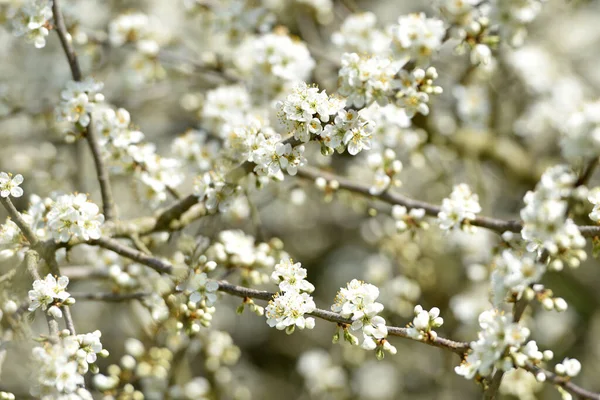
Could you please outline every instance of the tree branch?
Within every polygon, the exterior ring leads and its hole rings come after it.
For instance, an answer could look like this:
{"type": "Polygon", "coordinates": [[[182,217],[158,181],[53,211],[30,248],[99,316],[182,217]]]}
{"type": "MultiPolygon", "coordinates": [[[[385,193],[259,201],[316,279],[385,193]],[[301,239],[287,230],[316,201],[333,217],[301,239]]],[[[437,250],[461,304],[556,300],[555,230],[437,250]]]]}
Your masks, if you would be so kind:
{"type": "Polygon", "coordinates": [[[572,382],[569,378],[560,376],[550,371],[544,369],[536,365],[528,364],[523,368],[536,375],[542,372],[546,377],[546,381],[551,382],[554,384],[563,388],[572,394],[582,399],[600,400],[600,394],[596,393],[590,391],[580,387],[572,382]]]}
{"type": "MultiPolygon", "coordinates": [[[[339,188],[368,197],[371,197],[393,205],[400,205],[404,206],[408,209],[420,208],[424,209],[427,215],[435,217],[441,210],[440,206],[422,201],[409,198],[400,194],[392,192],[388,190],[378,195],[373,195],[369,193],[370,186],[353,181],[350,179],[343,177],[312,167],[303,167],[298,170],[297,176],[314,181],[321,176],[328,181],[335,181],[339,184],[339,188]]],[[[470,221],[470,225],[481,227],[491,230],[500,234],[507,231],[514,232],[520,232],[522,228],[522,222],[515,220],[505,220],[484,216],[477,216],[474,220],[470,221]]],[[[600,226],[592,225],[577,226],[583,237],[591,237],[600,236],[600,226]]]]}
{"type": "Polygon", "coordinates": [[[150,295],[152,293],[145,292],[123,293],[105,293],[92,292],[88,293],[71,293],[71,296],[75,298],[78,301],[92,301],[115,302],[123,302],[133,300],[137,300],[141,299],[150,295]]]}
{"type": "MultiPolygon", "coordinates": [[[[469,348],[469,344],[465,342],[458,342],[438,337],[434,340],[423,341],[417,340],[409,336],[407,328],[390,326],[388,329],[388,335],[405,338],[437,347],[449,350],[462,356],[469,348]]],[[[218,281],[219,286],[218,290],[232,295],[244,298],[253,298],[267,301],[271,300],[276,293],[248,288],[235,285],[222,281],[218,281]]],[[[343,317],[337,313],[321,309],[317,309],[309,315],[328,321],[346,325],[351,325],[353,321],[343,317]]]]}
{"type": "Polygon", "coordinates": [[[157,271],[157,272],[170,274],[174,270],[172,265],[157,258],[145,254],[137,250],[124,245],[116,240],[105,237],[99,239],[91,241],[89,244],[94,245],[99,245],[99,246],[112,251],[122,256],[147,266],[157,271]]]}
{"type": "MultiPolygon", "coordinates": [[[[100,187],[103,204],[103,213],[106,220],[110,220],[116,217],[113,197],[108,174],[106,167],[102,158],[100,146],[95,136],[92,120],[85,129],[85,136],[92,154],[100,187]]],[[[74,81],[81,81],[83,77],[76,53],[70,39],[59,4],[59,0],[53,0],[53,13],[56,30],[67,59],[71,72],[72,77],[74,81]]]]}

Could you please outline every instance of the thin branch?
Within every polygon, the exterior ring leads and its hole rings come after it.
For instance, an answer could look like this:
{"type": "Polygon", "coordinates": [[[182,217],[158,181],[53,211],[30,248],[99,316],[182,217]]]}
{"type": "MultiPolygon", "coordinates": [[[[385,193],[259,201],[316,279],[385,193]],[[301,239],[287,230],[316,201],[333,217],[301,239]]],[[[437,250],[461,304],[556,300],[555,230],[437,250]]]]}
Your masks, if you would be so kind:
{"type": "MultiPolygon", "coordinates": [[[[112,192],[110,185],[109,176],[102,156],[100,147],[95,135],[92,122],[90,120],[90,124],[86,127],[85,136],[92,154],[100,187],[103,204],[103,213],[106,220],[110,220],[116,217],[112,192]]],[[[59,0],[54,0],[52,8],[56,30],[67,59],[71,72],[72,77],[74,81],[81,81],[83,77],[76,53],[70,39],[59,4],[59,0]]]]}
{"type": "Polygon", "coordinates": [[[155,225],[152,229],[154,231],[162,230],[169,227],[170,223],[178,219],[187,211],[191,208],[198,203],[198,197],[194,195],[189,195],[174,203],[174,204],[165,210],[157,217],[155,225]]]}
{"type": "Polygon", "coordinates": [[[536,375],[542,372],[546,377],[546,381],[551,382],[554,384],[563,388],[572,394],[582,399],[600,400],[600,394],[592,392],[580,387],[572,382],[569,378],[560,376],[552,372],[539,367],[539,366],[528,364],[523,368],[536,375]]]}
{"type": "Polygon", "coordinates": [[[599,159],[600,158],[596,157],[594,159],[590,161],[576,182],[574,186],[576,188],[580,186],[585,185],[591,178],[594,172],[598,165],[599,159]]]}
{"type": "Polygon", "coordinates": [[[105,293],[91,292],[89,293],[71,293],[71,296],[75,298],[78,301],[92,301],[115,302],[123,302],[133,300],[138,300],[151,295],[151,293],[146,292],[124,293],[105,293]]]}
{"type": "Polygon", "coordinates": [[[116,240],[109,238],[103,237],[99,239],[91,241],[89,244],[94,245],[99,245],[99,246],[112,251],[122,256],[147,266],[161,273],[170,273],[174,271],[172,265],[155,257],[149,256],[137,250],[124,245],[116,240]]]}
{"type": "MultiPolygon", "coordinates": [[[[298,170],[297,176],[315,181],[319,176],[330,182],[335,181],[339,184],[339,188],[368,197],[372,197],[384,202],[394,205],[400,205],[404,206],[408,209],[420,208],[424,209],[426,214],[430,216],[436,216],[441,210],[440,206],[422,201],[413,199],[388,190],[378,195],[373,195],[369,193],[370,186],[353,181],[350,179],[343,177],[312,167],[303,167],[298,170]]],[[[522,227],[522,222],[515,220],[504,220],[496,218],[484,216],[477,216],[474,220],[470,221],[470,225],[481,227],[500,233],[508,231],[517,233],[521,231],[522,227]]],[[[583,237],[591,237],[600,236],[600,226],[594,225],[577,226],[583,237]]]]}
{"type": "Polygon", "coordinates": [[[29,243],[30,243],[31,247],[35,247],[39,242],[39,240],[27,222],[26,223],[19,212],[15,207],[9,197],[0,197],[0,201],[8,213],[13,222],[17,225],[29,243]]]}
{"type": "Polygon", "coordinates": [[[90,122],[86,129],[86,134],[85,134],[89,147],[92,154],[96,170],[98,182],[99,182],[103,206],[103,213],[106,220],[113,220],[116,216],[115,205],[110,182],[108,171],[104,163],[100,146],[95,135],[95,131],[93,127],[93,122],[90,115],[90,122]]]}
{"type": "MultiPolygon", "coordinates": [[[[407,328],[390,326],[387,333],[391,336],[395,336],[409,339],[437,347],[449,350],[462,356],[469,348],[469,344],[465,342],[458,342],[439,337],[434,340],[423,341],[417,340],[409,336],[407,328]]],[[[232,295],[244,298],[253,298],[268,301],[272,299],[275,293],[238,286],[222,281],[218,281],[219,286],[218,290],[232,295]]],[[[343,317],[339,314],[327,310],[317,309],[309,315],[340,324],[351,325],[353,321],[343,317]]]]}
{"type": "MultiPolygon", "coordinates": [[[[369,191],[370,186],[353,181],[347,178],[342,177],[311,167],[304,167],[299,169],[297,175],[304,178],[315,180],[320,177],[324,178],[328,181],[335,181],[339,184],[339,188],[369,197],[373,197],[391,204],[404,206],[408,209],[420,208],[425,210],[426,214],[430,216],[437,216],[442,207],[422,201],[409,198],[397,193],[386,191],[378,195],[371,195],[369,191]]],[[[506,231],[519,232],[522,228],[522,224],[518,221],[511,220],[507,221],[489,217],[479,216],[474,220],[469,222],[472,225],[482,227],[501,233],[506,231]]]]}

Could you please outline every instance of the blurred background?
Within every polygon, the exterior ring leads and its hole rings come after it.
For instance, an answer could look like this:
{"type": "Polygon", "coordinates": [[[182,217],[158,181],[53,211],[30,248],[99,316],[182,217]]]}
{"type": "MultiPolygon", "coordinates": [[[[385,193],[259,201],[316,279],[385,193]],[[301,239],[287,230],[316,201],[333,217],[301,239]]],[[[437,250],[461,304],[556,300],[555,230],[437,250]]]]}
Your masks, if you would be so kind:
{"type": "MultiPolygon", "coordinates": [[[[484,215],[517,220],[525,192],[533,189],[546,167],[563,162],[558,143],[566,118],[586,101],[597,99],[600,86],[600,2],[554,0],[544,2],[521,47],[500,44],[491,65],[473,69],[468,54],[457,54],[450,39],[433,60],[444,93],[433,100],[430,114],[410,120],[379,115],[378,130],[403,163],[401,193],[438,205],[455,184],[466,182],[479,196],[484,215]]],[[[308,80],[333,94],[337,88],[337,71],[343,50],[331,38],[350,14],[369,11],[377,17],[376,28],[382,31],[404,14],[416,12],[438,15],[434,4],[423,0],[366,1],[220,1],[130,0],[97,1],[63,1],[64,12],[85,74],[103,82],[106,101],[129,111],[134,124],[165,157],[182,158],[173,141],[190,130],[206,130],[206,93],[229,82],[228,75],[240,76],[247,88],[262,84],[242,67],[248,56],[240,47],[249,36],[281,28],[305,42],[316,64],[308,80]],[[157,57],[142,59],[134,45],[111,46],[107,27],[118,15],[134,12],[146,13],[161,49],[157,57]]],[[[286,251],[308,270],[308,280],[317,287],[314,295],[318,308],[329,308],[338,289],[355,277],[379,286],[387,324],[403,327],[412,320],[414,306],[439,307],[445,322],[438,335],[467,342],[476,338],[478,314],[490,307],[488,277],[499,238],[488,231],[442,233],[436,227],[416,233],[397,234],[389,206],[345,192],[327,195],[299,177],[249,192],[226,213],[204,217],[156,248],[160,254],[171,255],[179,238],[203,236],[214,240],[223,229],[241,229],[259,242],[280,238],[286,251]]],[[[460,361],[456,355],[404,339],[391,338],[399,353],[378,362],[372,352],[331,342],[335,325],[319,319],[313,331],[297,331],[291,336],[268,327],[264,319],[249,312],[234,314],[240,299],[221,296],[210,331],[230,333],[232,343],[226,336],[198,341],[196,350],[171,365],[171,382],[184,384],[196,376],[206,376],[215,389],[208,397],[218,399],[480,399],[482,388],[452,371],[460,361]],[[208,366],[208,343],[228,351],[216,369],[208,366]]],[[[11,34],[11,0],[0,1],[2,24],[0,39],[0,170],[23,174],[25,195],[15,202],[19,209],[27,209],[29,193],[47,197],[53,192],[85,192],[101,204],[92,159],[85,145],[65,143],[53,111],[70,72],[56,35],[51,32],[45,49],[37,49],[11,34]]],[[[599,264],[589,248],[589,260],[576,270],[546,273],[543,283],[571,306],[562,314],[531,306],[523,319],[540,347],[554,350],[556,362],[567,356],[579,359],[584,367],[576,382],[589,390],[600,391],[600,321],[599,264]]],[[[148,347],[170,347],[160,331],[148,331],[147,307],[137,300],[117,303],[79,302],[71,309],[80,333],[102,330],[102,342],[112,355],[99,362],[101,372],[125,353],[125,338],[136,337],[148,347]]],[[[10,341],[0,376],[0,389],[13,391],[19,399],[27,399],[31,364],[27,361],[31,343],[10,341]]],[[[533,376],[522,371],[507,373],[501,391],[503,398],[536,399],[561,398],[553,386],[538,384],[533,376]]],[[[310,163],[366,183],[370,178],[365,152],[355,160],[346,155],[322,158],[317,148],[307,149],[310,163]]],[[[127,175],[113,175],[112,181],[120,215],[132,218],[153,213],[127,175]]],[[[9,299],[25,301],[31,279],[20,271],[9,285],[0,283],[0,303],[9,299]]],[[[67,272],[102,264],[99,253],[88,250],[62,260],[67,272]]],[[[72,277],[71,292],[108,292],[114,289],[108,280],[72,277]]],[[[187,195],[199,168],[193,162],[184,165],[185,179],[177,190],[187,195]]],[[[579,205],[574,209],[577,223],[587,224],[591,206],[579,205]]],[[[45,331],[43,318],[37,317],[30,331],[12,333],[17,337],[45,331]]],[[[11,257],[1,263],[0,274],[11,270],[18,261],[11,257]]],[[[255,107],[266,109],[280,94],[255,107]]],[[[599,185],[595,175],[588,187],[599,185]]]]}

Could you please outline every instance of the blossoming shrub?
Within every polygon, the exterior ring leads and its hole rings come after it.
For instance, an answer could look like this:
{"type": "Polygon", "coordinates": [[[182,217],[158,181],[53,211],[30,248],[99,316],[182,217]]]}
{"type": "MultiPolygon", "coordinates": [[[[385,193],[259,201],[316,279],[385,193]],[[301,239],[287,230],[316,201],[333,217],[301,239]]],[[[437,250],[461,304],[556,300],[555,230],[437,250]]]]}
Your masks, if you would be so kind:
{"type": "Polygon", "coordinates": [[[595,174],[600,155],[599,79],[594,41],[600,11],[594,2],[525,0],[336,1],[328,0],[166,0],[110,2],[59,0],[7,0],[0,3],[3,66],[0,81],[0,200],[4,223],[0,225],[0,399],[280,399],[283,393],[304,399],[492,398],[600,398],[596,283],[600,273],[595,257],[600,249],[600,188],[595,174]]]}

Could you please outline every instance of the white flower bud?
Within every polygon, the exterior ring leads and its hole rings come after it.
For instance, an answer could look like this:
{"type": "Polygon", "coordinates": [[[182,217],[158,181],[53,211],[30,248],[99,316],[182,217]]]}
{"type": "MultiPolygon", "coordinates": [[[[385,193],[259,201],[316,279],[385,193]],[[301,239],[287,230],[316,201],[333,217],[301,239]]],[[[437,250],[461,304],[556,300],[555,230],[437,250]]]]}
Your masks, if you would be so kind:
{"type": "Polygon", "coordinates": [[[552,298],[547,297],[542,300],[542,305],[545,309],[549,311],[554,309],[554,302],[552,298]]]}
{"type": "Polygon", "coordinates": [[[568,306],[567,302],[562,298],[555,298],[554,301],[554,308],[559,312],[563,312],[567,310],[568,306]]]}
{"type": "Polygon", "coordinates": [[[144,354],[145,350],[144,346],[141,341],[138,340],[134,338],[130,338],[125,341],[125,351],[132,356],[137,358],[142,356],[144,354]]]}
{"type": "Polygon", "coordinates": [[[16,302],[12,300],[9,300],[4,303],[3,308],[4,312],[5,312],[10,315],[15,313],[18,309],[18,306],[16,302]]]}
{"type": "Polygon", "coordinates": [[[136,366],[137,363],[134,357],[130,355],[125,355],[121,357],[120,363],[123,368],[127,370],[133,370],[136,366]]]}
{"type": "Polygon", "coordinates": [[[63,315],[62,312],[59,307],[55,306],[51,306],[47,311],[48,315],[52,316],[53,318],[58,319],[62,318],[63,315]]]}
{"type": "Polygon", "coordinates": [[[536,374],[536,380],[541,383],[544,382],[545,382],[546,378],[547,378],[545,373],[543,372],[538,372],[540,373],[536,374]]]}
{"type": "Polygon", "coordinates": [[[475,65],[482,64],[487,65],[491,62],[492,58],[492,54],[491,50],[488,46],[481,44],[476,44],[472,50],[470,55],[471,63],[475,65]]]}

